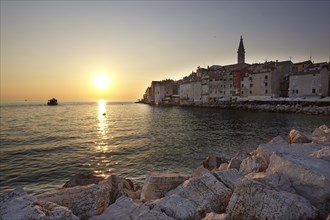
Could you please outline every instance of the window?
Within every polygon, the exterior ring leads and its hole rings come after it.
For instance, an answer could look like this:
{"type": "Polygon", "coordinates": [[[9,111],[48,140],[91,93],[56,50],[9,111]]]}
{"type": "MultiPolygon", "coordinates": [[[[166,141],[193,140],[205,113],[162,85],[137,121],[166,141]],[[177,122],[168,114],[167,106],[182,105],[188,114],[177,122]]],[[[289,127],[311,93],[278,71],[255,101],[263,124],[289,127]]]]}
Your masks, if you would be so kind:
{"type": "Polygon", "coordinates": [[[232,78],[229,78],[229,80],[232,80],[232,78]]]}
{"type": "Polygon", "coordinates": [[[265,86],[268,86],[268,84],[269,83],[265,82],[265,86]]]}
{"type": "Polygon", "coordinates": [[[252,90],[250,90],[250,94],[252,94],[252,90]]]}
{"type": "Polygon", "coordinates": [[[312,92],[314,95],[316,91],[313,87],[312,92]]]}
{"type": "Polygon", "coordinates": [[[241,85],[243,89],[244,85],[244,84],[241,85]]]}
{"type": "Polygon", "coordinates": [[[242,76],[241,81],[244,81],[244,78],[242,76]]]}
{"type": "Polygon", "coordinates": [[[243,94],[243,91],[241,91],[241,94],[243,94]]]}
{"type": "Polygon", "coordinates": [[[232,88],[232,84],[230,84],[230,88],[232,88]]]}
{"type": "Polygon", "coordinates": [[[298,90],[296,90],[296,94],[298,94],[298,90]]]}
{"type": "Polygon", "coordinates": [[[292,94],[295,94],[295,90],[292,90],[292,94]]]}
{"type": "Polygon", "coordinates": [[[266,88],[265,93],[266,94],[268,94],[268,90],[266,88]]]}
{"type": "Polygon", "coordinates": [[[249,77],[249,80],[252,81],[252,77],[249,77]]]}
{"type": "Polygon", "coordinates": [[[250,84],[250,87],[253,87],[253,84],[250,84]]]}
{"type": "Polygon", "coordinates": [[[269,76],[265,75],[265,79],[268,79],[268,77],[269,76]]]}

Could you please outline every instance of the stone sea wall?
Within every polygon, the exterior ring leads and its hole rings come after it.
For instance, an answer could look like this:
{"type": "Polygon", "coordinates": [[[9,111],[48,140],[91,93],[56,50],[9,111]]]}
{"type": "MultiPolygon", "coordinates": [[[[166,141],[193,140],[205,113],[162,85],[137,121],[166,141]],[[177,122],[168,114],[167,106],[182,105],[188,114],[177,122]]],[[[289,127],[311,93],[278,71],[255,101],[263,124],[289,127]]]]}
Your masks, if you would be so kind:
{"type": "Polygon", "coordinates": [[[240,153],[229,160],[224,159],[220,156],[210,156],[197,168],[190,173],[151,172],[147,176],[143,186],[135,186],[130,180],[116,176],[111,176],[105,179],[86,173],[81,173],[74,176],[60,189],[33,196],[28,194],[22,189],[16,189],[10,192],[0,193],[0,219],[63,219],[120,220],[145,220],[202,219],[207,220],[234,219],[325,219],[330,220],[330,130],[326,125],[322,125],[311,134],[305,134],[293,129],[285,138],[277,136],[268,143],[259,145],[253,152],[240,153]]]}
{"type": "Polygon", "coordinates": [[[330,102],[304,101],[224,101],[212,104],[194,105],[183,105],[186,106],[193,106],[210,107],[228,109],[236,109],[241,110],[258,111],[271,112],[294,113],[299,113],[315,115],[330,115],[330,102]]]}

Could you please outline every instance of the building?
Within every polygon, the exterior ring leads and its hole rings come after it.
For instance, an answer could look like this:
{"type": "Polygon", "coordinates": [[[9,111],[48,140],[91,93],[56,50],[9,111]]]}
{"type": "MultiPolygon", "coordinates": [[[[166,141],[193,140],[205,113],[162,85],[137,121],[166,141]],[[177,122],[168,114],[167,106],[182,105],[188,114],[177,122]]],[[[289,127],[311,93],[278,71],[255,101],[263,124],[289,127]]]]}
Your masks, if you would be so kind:
{"type": "Polygon", "coordinates": [[[249,68],[248,73],[242,78],[241,83],[241,96],[244,97],[250,96],[273,97],[279,97],[280,93],[280,77],[277,71],[276,67],[275,62],[267,62],[263,64],[254,64],[249,68]]]}
{"type": "Polygon", "coordinates": [[[279,74],[280,82],[280,97],[288,97],[289,83],[289,77],[295,72],[295,68],[294,64],[290,61],[282,61],[280,62],[276,61],[276,63],[277,73],[279,74]]]}
{"type": "Polygon", "coordinates": [[[307,61],[296,63],[294,65],[296,70],[294,71],[299,72],[304,72],[305,69],[309,66],[313,64],[310,60],[307,60],[307,61]]]}
{"type": "Polygon", "coordinates": [[[183,82],[180,86],[179,88],[180,102],[181,105],[200,105],[202,101],[201,98],[202,91],[201,80],[197,80],[195,81],[191,81],[183,82]]]}
{"type": "Polygon", "coordinates": [[[328,96],[329,94],[329,65],[326,66],[322,66],[324,67],[320,70],[315,70],[298,72],[291,76],[290,77],[290,81],[289,96],[292,97],[296,97],[319,96],[328,96]]]}
{"type": "Polygon", "coordinates": [[[239,46],[237,53],[238,53],[238,62],[236,63],[240,64],[245,63],[245,51],[243,43],[243,39],[241,35],[239,46]]]}

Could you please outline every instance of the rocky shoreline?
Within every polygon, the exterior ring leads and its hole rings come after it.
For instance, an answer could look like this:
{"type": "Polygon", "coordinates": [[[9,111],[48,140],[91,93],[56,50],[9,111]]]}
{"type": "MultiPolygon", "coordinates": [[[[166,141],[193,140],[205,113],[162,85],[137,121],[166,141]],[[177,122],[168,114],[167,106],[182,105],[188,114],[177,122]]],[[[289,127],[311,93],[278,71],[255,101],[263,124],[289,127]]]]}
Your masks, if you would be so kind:
{"type": "MultiPolygon", "coordinates": [[[[326,101],[321,102],[315,101],[262,101],[258,100],[250,101],[244,101],[228,100],[226,101],[221,101],[216,103],[210,104],[200,104],[182,105],[179,106],[183,106],[188,107],[190,106],[212,108],[229,109],[245,110],[252,111],[269,112],[292,113],[298,113],[314,115],[330,115],[330,102],[326,101]]],[[[162,104],[165,106],[171,106],[174,104],[162,104]]]]}
{"type": "Polygon", "coordinates": [[[142,187],[135,186],[130,180],[116,176],[111,176],[105,179],[86,173],[78,174],[74,176],[60,189],[33,196],[28,194],[21,188],[8,192],[0,193],[0,219],[61,219],[122,220],[131,219],[138,220],[157,219],[161,220],[186,219],[202,219],[206,220],[235,219],[325,219],[330,220],[330,130],[326,125],[322,125],[311,134],[305,134],[293,129],[288,135],[287,140],[280,136],[276,137],[266,144],[261,144],[251,153],[241,153],[229,160],[214,156],[208,157],[202,165],[188,174],[152,172],[148,174],[142,187]]]}

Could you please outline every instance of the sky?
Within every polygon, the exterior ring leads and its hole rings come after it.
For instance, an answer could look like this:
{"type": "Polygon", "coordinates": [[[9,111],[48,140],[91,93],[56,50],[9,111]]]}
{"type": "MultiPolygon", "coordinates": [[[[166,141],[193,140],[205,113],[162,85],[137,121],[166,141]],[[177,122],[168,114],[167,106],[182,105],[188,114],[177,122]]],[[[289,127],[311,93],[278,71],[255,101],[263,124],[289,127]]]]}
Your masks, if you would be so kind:
{"type": "Polygon", "coordinates": [[[55,97],[59,100],[78,101],[86,100],[133,101],[139,99],[153,80],[173,79],[178,80],[188,75],[199,66],[237,64],[237,51],[241,34],[243,36],[246,63],[260,63],[273,60],[299,62],[311,59],[315,62],[330,61],[330,1],[265,1],[104,1],[11,1],[1,0],[1,29],[0,33],[1,71],[1,101],[36,100],[42,101],[55,97]],[[95,79],[102,74],[107,78],[95,79]]]}

